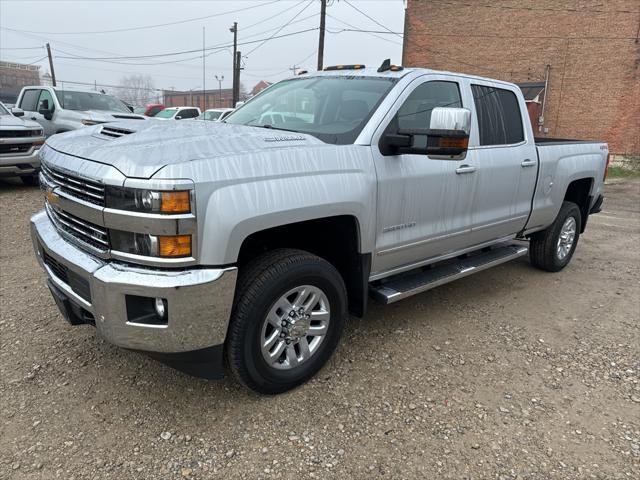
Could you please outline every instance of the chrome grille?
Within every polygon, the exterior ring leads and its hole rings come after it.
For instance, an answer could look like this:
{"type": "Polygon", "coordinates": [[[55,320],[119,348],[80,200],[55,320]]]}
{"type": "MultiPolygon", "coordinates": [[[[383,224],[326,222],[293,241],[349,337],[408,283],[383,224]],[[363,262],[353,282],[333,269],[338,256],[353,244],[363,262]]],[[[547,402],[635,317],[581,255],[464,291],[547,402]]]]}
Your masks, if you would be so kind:
{"type": "Polygon", "coordinates": [[[109,248],[109,241],[108,232],[106,228],[99,226],[56,208],[47,203],[45,205],[50,219],[58,229],[63,231],[77,239],[82,243],[90,246],[101,251],[107,251],[109,248]]]}
{"type": "Polygon", "coordinates": [[[105,206],[105,188],[102,183],[66,173],[46,165],[42,162],[41,169],[46,178],[52,185],[57,186],[63,191],[68,194],[75,197],[101,206],[105,206]]]}

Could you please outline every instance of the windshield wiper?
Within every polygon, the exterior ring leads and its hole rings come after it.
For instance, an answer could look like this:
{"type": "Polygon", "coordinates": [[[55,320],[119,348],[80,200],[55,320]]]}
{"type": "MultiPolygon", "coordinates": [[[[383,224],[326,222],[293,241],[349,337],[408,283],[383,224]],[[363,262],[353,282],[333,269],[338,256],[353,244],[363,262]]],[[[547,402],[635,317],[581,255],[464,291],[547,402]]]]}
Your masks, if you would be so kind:
{"type": "Polygon", "coordinates": [[[280,127],[276,127],[270,124],[265,124],[263,125],[251,125],[261,128],[270,129],[283,131],[294,132],[299,133],[299,132],[295,130],[282,128],[280,127]]]}

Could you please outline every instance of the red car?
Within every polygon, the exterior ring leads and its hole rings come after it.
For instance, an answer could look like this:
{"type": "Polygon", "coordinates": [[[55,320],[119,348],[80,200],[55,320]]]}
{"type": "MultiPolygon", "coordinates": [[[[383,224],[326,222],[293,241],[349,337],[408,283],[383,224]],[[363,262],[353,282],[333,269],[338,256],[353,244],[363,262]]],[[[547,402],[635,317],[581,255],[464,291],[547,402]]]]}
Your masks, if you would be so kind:
{"type": "Polygon", "coordinates": [[[155,115],[166,107],[162,104],[147,104],[146,106],[140,107],[134,107],[134,113],[140,114],[151,117],[155,116],[155,115]]]}

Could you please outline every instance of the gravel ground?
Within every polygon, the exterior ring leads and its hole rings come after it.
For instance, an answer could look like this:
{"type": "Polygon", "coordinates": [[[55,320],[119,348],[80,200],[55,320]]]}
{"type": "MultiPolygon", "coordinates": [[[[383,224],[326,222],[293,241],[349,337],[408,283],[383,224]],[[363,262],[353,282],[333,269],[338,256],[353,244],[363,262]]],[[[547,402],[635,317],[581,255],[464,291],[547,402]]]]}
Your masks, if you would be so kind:
{"type": "Polygon", "coordinates": [[[390,306],[373,305],[365,320],[352,319],[332,361],[313,381],[295,391],[275,397],[262,397],[249,393],[229,379],[210,382],[185,376],[141,355],[114,347],[97,338],[91,326],[70,327],[61,320],[31,250],[27,218],[43,206],[40,191],[7,181],[0,183],[0,479],[73,479],[280,478],[507,479],[640,478],[640,182],[629,180],[608,185],[605,212],[592,218],[570,266],[556,275],[538,271],[521,259],[390,306]]]}

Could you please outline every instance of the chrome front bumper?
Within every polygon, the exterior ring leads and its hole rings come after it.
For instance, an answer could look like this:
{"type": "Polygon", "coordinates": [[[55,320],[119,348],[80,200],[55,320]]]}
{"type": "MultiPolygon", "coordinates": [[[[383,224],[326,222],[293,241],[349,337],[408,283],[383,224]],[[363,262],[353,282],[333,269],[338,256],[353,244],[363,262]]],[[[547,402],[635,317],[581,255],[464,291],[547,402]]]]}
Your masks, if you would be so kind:
{"type": "Polygon", "coordinates": [[[175,353],[188,352],[223,344],[225,339],[233,300],[237,273],[237,268],[174,270],[162,270],[134,267],[114,262],[108,262],[91,255],[71,244],[60,235],[45,212],[41,211],[31,218],[31,235],[38,260],[54,286],[66,295],[71,302],[93,315],[98,332],[109,342],[125,348],[158,353],[175,353]],[[152,325],[128,322],[126,295],[167,299],[168,309],[168,325],[152,325]],[[69,284],[64,282],[44,260],[45,254],[88,283],[90,294],[88,299],[84,298],[69,284]]]}
{"type": "Polygon", "coordinates": [[[21,176],[35,174],[39,169],[40,165],[40,161],[38,156],[39,148],[32,148],[31,152],[24,154],[0,155],[0,177],[21,176]]]}

